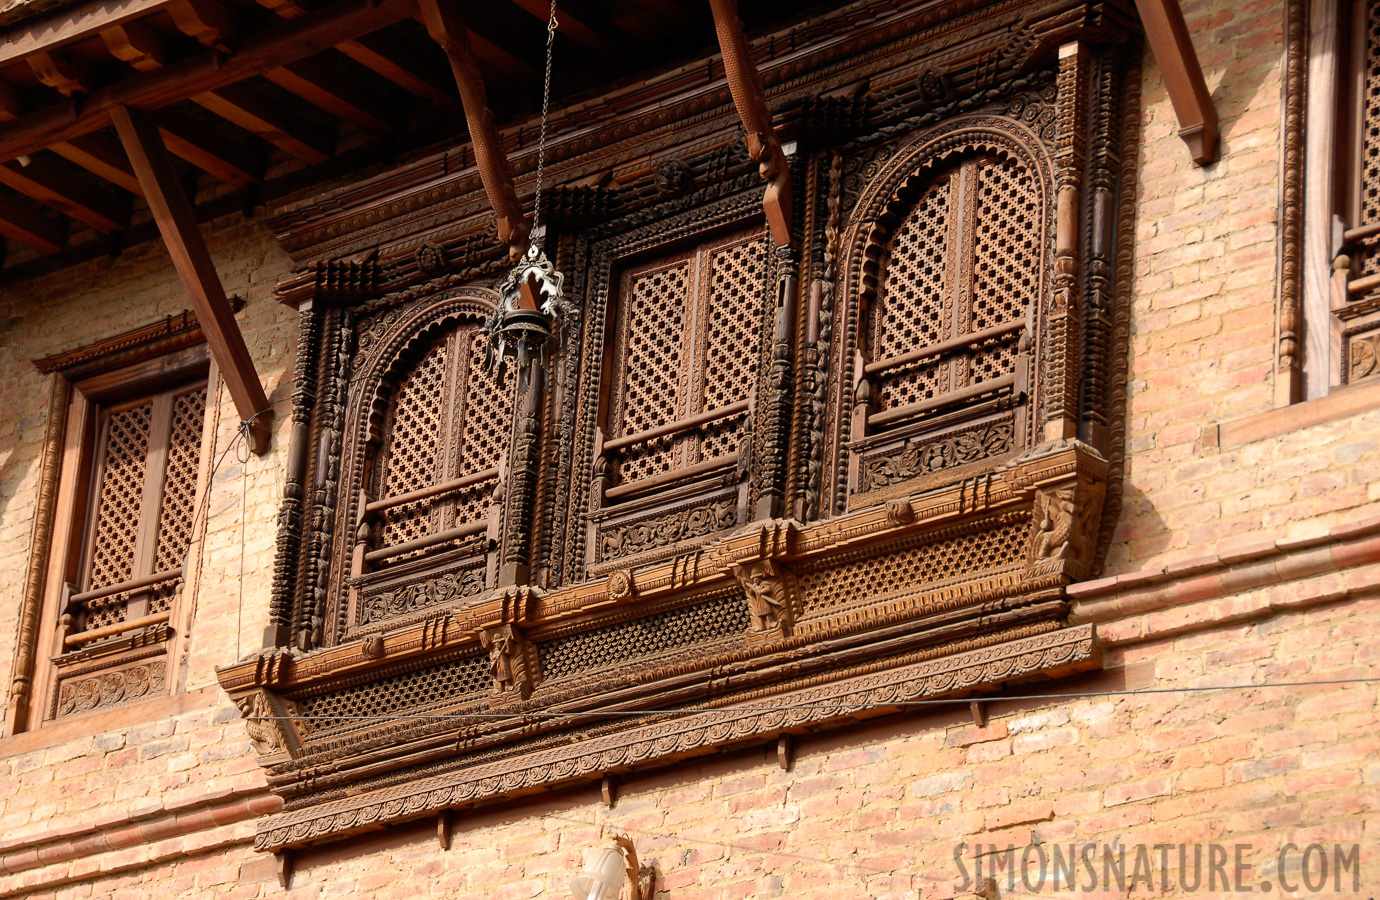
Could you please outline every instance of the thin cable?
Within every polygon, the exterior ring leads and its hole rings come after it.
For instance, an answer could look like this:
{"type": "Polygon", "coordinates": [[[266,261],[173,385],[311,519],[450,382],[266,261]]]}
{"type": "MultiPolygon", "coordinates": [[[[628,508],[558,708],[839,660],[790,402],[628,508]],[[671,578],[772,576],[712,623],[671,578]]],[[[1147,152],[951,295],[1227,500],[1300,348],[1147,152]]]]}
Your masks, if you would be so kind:
{"type": "MultiPolygon", "coordinates": [[[[556,16],[557,0],[551,0],[547,34],[545,69],[541,118],[538,147],[538,156],[532,232],[533,235],[540,235],[541,215],[541,202],[544,174],[544,167],[554,49],[554,41],[558,25],[556,16]]],[[[541,249],[538,241],[544,239],[534,236],[533,245],[541,249]]]]}
{"type": "Polygon", "coordinates": [[[241,646],[243,622],[243,604],[246,536],[245,534],[247,485],[247,465],[252,454],[249,441],[252,421],[247,420],[242,422],[239,436],[244,439],[235,441],[242,448],[235,456],[241,467],[241,517],[239,523],[240,549],[240,560],[238,581],[236,647],[236,659],[241,658],[241,646]]]}
{"type": "Polygon", "coordinates": [[[746,712],[750,713],[800,711],[862,711],[876,709],[909,708],[968,703],[979,700],[988,702],[1086,698],[1241,690],[1250,691],[1263,689],[1380,683],[1380,677],[1296,682],[1270,682],[1258,684],[1188,687],[1180,687],[1016,695],[963,696],[880,703],[837,703],[626,710],[600,709],[572,712],[536,711],[497,713],[374,715],[354,716],[269,716],[247,717],[254,720],[346,721],[465,720],[469,719],[562,718],[583,718],[596,716],[627,717],[655,715],[689,715],[710,712],[746,712]]]}

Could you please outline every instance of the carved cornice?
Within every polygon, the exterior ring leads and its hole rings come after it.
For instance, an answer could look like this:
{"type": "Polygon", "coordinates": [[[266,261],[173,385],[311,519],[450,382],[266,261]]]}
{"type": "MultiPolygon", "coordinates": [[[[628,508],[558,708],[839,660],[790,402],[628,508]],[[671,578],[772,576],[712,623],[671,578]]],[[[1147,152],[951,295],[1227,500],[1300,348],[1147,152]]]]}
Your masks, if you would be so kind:
{"type": "MultiPolygon", "coordinates": [[[[185,310],[154,323],[127,331],[109,338],[33,361],[34,365],[45,374],[59,372],[71,382],[99,373],[155,358],[185,347],[205,341],[194,312],[185,310]]],[[[244,306],[241,298],[232,298],[232,309],[237,312],[244,306]]]]}

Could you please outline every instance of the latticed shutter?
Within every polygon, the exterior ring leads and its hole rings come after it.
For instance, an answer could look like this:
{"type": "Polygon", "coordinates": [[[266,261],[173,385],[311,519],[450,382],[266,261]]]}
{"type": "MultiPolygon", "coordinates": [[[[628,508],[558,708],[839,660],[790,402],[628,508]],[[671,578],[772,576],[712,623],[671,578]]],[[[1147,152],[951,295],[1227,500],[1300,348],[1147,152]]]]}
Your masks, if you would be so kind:
{"type": "Polygon", "coordinates": [[[390,548],[484,519],[497,477],[496,471],[510,440],[512,383],[502,387],[484,365],[486,337],[480,326],[461,327],[435,342],[402,378],[395,391],[382,437],[377,476],[377,498],[383,500],[468,479],[470,484],[386,508],[382,515],[382,529],[374,545],[390,548]]]}
{"type": "Polygon", "coordinates": [[[871,310],[871,358],[879,364],[906,356],[921,358],[884,368],[878,380],[880,411],[896,410],[936,400],[971,386],[1009,375],[1015,370],[1016,330],[973,345],[956,345],[962,338],[1020,321],[1038,289],[1041,260],[1037,194],[1032,176],[1010,160],[977,156],[937,175],[923,190],[888,245],[877,299],[871,310]]]}
{"type": "MultiPolygon", "coordinates": [[[[94,453],[95,467],[84,582],[86,592],[181,569],[191,542],[206,397],[205,383],[168,391],[133,403],[98,411],[99,437],[94,453]]],[[[167,610],[178,575],[170,574],[161,584],[98,598],[85,604],[84,627],[88,630],[126,621],[133,604],[137,614],[167,610]]]]}
{"type": "MultiPolygon", "coordinates": [[[[617,307],[607,434],[612,439],[626,439],[747,400],[752,394],[764,341],[762,306],[768,258],[766,239],[756,229],[704,243],[692,249],[627,270],[622,274],[617,307]]],[[[622,453],[617,475],[626,483],[674,471],[736,450],[742,416],[726,417],[697,430],[674,428],[670,433],[644,441],[622,453]]]]}

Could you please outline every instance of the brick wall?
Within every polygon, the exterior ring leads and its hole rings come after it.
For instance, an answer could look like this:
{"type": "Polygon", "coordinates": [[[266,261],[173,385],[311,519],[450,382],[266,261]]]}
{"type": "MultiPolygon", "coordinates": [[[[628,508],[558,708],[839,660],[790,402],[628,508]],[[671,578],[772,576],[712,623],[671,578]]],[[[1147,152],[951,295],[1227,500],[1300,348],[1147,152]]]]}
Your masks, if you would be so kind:
{"type": "MultiPolygon", "coordinates": [[[[1374,835],[1380,764],[1374,685],[1349,685],[991,703],[987,727],[975,728],[966,708],[942,708],[801,741],[789,772],[764,751],[719,757],[626,779],[611,810],[594,787],[458,814],[453,849],[439,850],[432,821],[299,853],[289,897],[557,897],[605,830],[626,830],[657,868],[669,898],[964,896],[955,846],[1085,842],[1241,842],[1255,880],[1279,880],[1273,863],[1285,843],[1362,843],[1363,889],[1380,890],[1374,835]]],[[[1217,447],[1215,425],[1268,412],[1273,394],[1282,12],[1273,2],[1184,3],[1222,122],[1222,161],[1204,170],[1191,164],[1153,57],[1145,56],[1124,508],[1103,580],[1078,589],[1074,616],[1096,622],[1109,654],[1102,674],[1046,686],[1056,692],[1135,690],[1371,677],[1379,666],[1376,474],[1380,474],[1380,411],[1342,417],[1235,446],[1217,447]]],[[[149,898],[282,896],[271,859],[251,851],[254,817],[274,809],[237,714],[214,685],[213,667],[255,647],[266,614],[296,319],[270,296],[289,264],[260,225],[234,218],[206,229],[226,289],[248,300],[239,319],[278,415],[274,451],[245,465],[229,455],[217,472],[181,692],[139,725],[100,729],[76,722],[0,739],[0,896],[149,898]]],[[[5,292],[0,303],[0,589],[0,688],[7,691],[46,411],[47,383],[27,361],[175,313],[188,305],[161,249],[142,244],[112,263],[85,265],[5,292]]],[[[232,404],[220,391],[217,457],[237,427],[232,404]]]]}

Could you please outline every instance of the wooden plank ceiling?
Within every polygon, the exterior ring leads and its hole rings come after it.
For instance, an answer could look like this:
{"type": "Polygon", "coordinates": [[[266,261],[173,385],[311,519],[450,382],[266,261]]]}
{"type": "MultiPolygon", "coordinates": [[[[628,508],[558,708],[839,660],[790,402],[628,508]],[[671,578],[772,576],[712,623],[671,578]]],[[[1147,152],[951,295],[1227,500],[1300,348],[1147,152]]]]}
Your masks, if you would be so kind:
{"type": "MultiPolygon", "coordinates": [[[[128,106],[148,120],[173,158],[175,174],[200,202],[194,214],[203,220],[429,146],[465,141],[465,118],[446,54],[428,34],[417,0],[88,0],[24,17],[24,7],[12,8],[0,28],[0,234],[7,249],[2,281],[118,250],[127,242],[154,236],[152,225],[139,226],[144,191],[112,123],[112,113],[128,106]]],[[[648,70],[717,51],[713,18],[706,0],[560,0],[553,99],[555,106],[648,70]]],[[[539,104],[548,0],[454,0],[498,123],[528,117],[539,104]]],[[[743,2],[741,16],[750,32],[802,15],[800,5],[780,0],[743,2]]]]}

